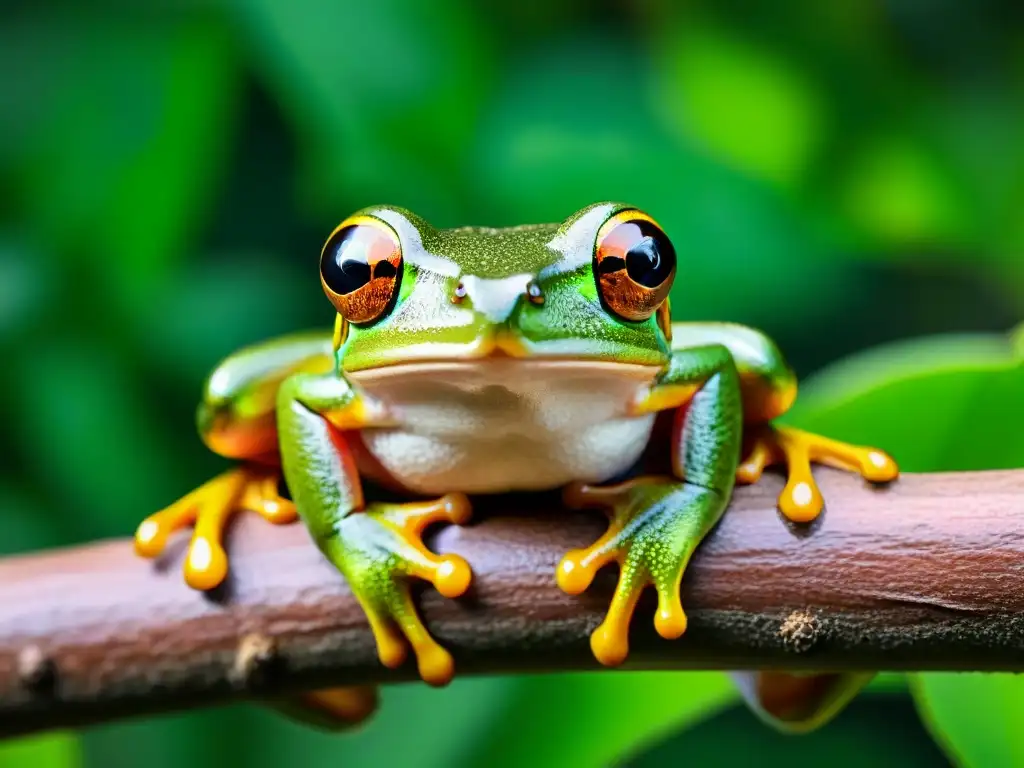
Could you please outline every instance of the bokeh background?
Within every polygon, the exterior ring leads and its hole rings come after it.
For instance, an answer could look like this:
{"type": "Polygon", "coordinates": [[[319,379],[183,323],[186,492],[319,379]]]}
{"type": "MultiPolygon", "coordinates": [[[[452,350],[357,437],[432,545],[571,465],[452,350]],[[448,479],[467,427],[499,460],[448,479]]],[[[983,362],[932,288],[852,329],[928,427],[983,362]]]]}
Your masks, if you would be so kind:
{"type": "MultiPolygon", "coordinates": [[[[792,421],[842,438],[882,444],[910,471],[1024,466],[1023,345],[1009,333],[1024,315],[1024,6],[1011,1],[867,0],[858,3],[613,1],[552,3],[232,1],[34,3],[6,1],[0,19],[0,395],[0,552],[12,552],[130,534],[140,519],[210,477],[225,465],[203,449],[191,426],[201,381],[212,365],[239,346],[287,331],[330,325],[333,314],[318,285],[316,258],[325,235],[350,211],[378,201],[408,206],[439,226],[557,221],[596,199],[625,199],[652,213],[667,229],[681,257],[672,308],[678,319],[724,319],[754,324],[777,338],[806,384],[792,421]]],[[[776,736],[743,709],[721,674],[612,674],[459,680],[441,692],[414,685],[387,689],[378,719],[356,735],[315,734],[250,706],[184,713],[0,745],[1,766],[418,766],[659,764],[1022,765],[1024,686],[1005,676],[887,676],[823,731],[801,739],[776,736]]]]}

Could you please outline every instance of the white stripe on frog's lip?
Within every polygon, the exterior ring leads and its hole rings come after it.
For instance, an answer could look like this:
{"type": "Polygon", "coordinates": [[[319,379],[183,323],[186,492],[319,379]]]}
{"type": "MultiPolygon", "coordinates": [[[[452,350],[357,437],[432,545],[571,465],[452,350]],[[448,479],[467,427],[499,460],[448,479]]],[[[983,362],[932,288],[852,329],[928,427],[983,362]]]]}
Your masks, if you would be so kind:
{"type": "Polygon", "coordinates": [[[501,278],[483,278],[471,275],[464,276],[461,281],[467,296],[472,302],[473,309],[483,315],[491,322],[502,322],[509,317],[519,299],[526,294],[527,285],[535,276],[527,273],[501,278]]]}

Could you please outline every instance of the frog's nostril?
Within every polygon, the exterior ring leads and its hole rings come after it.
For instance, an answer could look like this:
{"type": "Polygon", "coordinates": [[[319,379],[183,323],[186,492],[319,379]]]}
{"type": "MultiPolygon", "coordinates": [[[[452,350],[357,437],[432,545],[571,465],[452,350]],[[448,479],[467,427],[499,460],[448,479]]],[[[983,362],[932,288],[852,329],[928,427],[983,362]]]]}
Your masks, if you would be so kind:
{"type": "Polygon", "coordinates": [[[544,294],[539,284],[532,280],[527,286],[526,293],[531,303],[538,305],[542,305],[544,302],[544,294]]]}

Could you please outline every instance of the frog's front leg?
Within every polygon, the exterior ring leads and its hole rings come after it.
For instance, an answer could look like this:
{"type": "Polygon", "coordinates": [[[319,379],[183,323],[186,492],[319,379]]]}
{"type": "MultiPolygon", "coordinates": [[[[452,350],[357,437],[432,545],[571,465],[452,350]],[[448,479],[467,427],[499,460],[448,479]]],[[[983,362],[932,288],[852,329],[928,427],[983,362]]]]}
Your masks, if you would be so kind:
{"type": "MultiPolygon", "coordinates": [[[[201,591],[216,588],[228,574],[228,562],[221,539],[230,517],[242,510],[254,511],[274,524],[286,524],[297,518],[294,502],[280,496],[278,487],[281,477],[275,409],[278,390],[282,382],[297,372],[327,372],[334,368],[332,333],[296,333],[242,349],[222,361],[206,381],[197,415],[199,433],[206,445],[218,455],[239,460],[241,464],[207,483],[161,511],[149,516],[139,525],[135,539],[136,550],[145,557],[159,557],[171,533],[194,523],[193,535],[185,557],[184,573],[187,584],[201,591]]],[[[375,709],[377,698],[373,687],[346,687],[306,692],[266,703],[294,719],[333,730],[350,728],[365,720],[375,709]]]]}
{"type": "MultiPolygon", "coordinates": [[[[766,467],[781,463],[787,468],[787,482],[777,501],[780,511],[793,522],[807,522],[816,518],[823,510],[824,501],[811,472],[812,461],[858,473],[871,482],[886,482],[897,478],[899,471],[895,461],[882,451],[872,447],[851,445],[771,422],[788,412],[797,395],[797,379],[775,343],[765,333],[739,324],[707,322],[677,322],[672,324],[672,348],[676,350],[713,343],[725,345],[735,359],[740,375],[745,425],[744,457],[737,471],[738,484],[757,483],[766,467]]],[[[806,732],[828,721],[874,676],[870,673],[809,674],[780,671],[739,671],[732,674],[749,706],[764,720],[784,732],[806,732]]]]}
{"type": "Polygon", "coordinates": [[[611,515],[608,531],[592,546],[567,553],[557,569],[559,587],[573,595],[586,590],[600,567],[615,560],[620,566],[618,584],[605,619],[591,636],[591,647],[598,661],[608,666],[622,663],[628,654],[628,633],[633,611],[643,590],[650,584],[657,589],[659,605],[654,624],[659,634],[669,640],[684,633],[687,622],[679,594],[683,573],[695,549],[724,513],[734,486],[742,432],[742,407],[738,373],[733,359],[724,345],[711,345],[675,352],[664,372],[634,406],[637,413],[677,408],[672,443],[673,477],[642,477],[612,486],[598,487],[579,484],[566,488],[565,501],[572,507],[605,507],[611,515]]]}
{"type": "Polygon", "coordinates": [[[471,570],[464,559],[456,555],[438,555],[428,550],[420,535],[433,522],[465,523],[471,516],[468,497],[454,492],[432,501],[397,504],[379,502],[364,504],[360,480],[344,432],[381,425],[382,415],[339,375],[298,375],[283,383],[278,398],[278,424],[284,473],[297,508],[321,551],[343,574],[370,621],[381,663],[394,669],[407,657],[403,634],[415,652],[421,677],[430,684],[443,685],[451,679],[454,670],[452,656],[433,639],[422,623],[410,596],[409,579],[416,578],[430,582],[443,596],[454,598],[464,593],[471,581],[471,570]]]}

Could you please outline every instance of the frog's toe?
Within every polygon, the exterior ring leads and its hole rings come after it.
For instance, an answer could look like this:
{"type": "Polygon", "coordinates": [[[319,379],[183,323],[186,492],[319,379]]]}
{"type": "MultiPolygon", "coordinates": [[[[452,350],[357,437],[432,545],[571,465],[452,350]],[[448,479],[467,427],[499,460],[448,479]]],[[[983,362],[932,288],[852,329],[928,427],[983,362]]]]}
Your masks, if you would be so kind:
{"type": "Polygon", "coordinates": [[[430,501],[391,505],[380,505],[380,518],[400,527],[409,534],[422,550],[422,544],[418,538],[427,527],[437,522],[446,522],[462,525],[470,520],[472,509],[468,497],[460,493],[451,493],[430,501]]]}
{"type": "Polygon", "coordinates": [[[622,573],[620,577],[605,618],[592,634],[590,639],[591,649],[596,659],[605,666],[618,666],[627,659],[629,647],[629,630],[636,605],[646,585],[646,581],[632,574],[622,573]]]}
{"type": "Polygon", "coordinates": [[[414,651],[421,678],[433,685],[447,685],[454,673],[454,663],[450,654],[436,642],[422,623],[410,594],[410,578],[428,581],[445,597],[454,598],[464,594],[471,582],[473,572],[462,557],[452,554],[439,555],[430,551],[422,541],[422,531],[432,523],[443,521],[458,523],[467,522],[470,514],[469,500],[461,494],[450,494],[434,501],[405,504],[371,504],[366,511],[347,516],[338,526],[338,535],[327,547],[328,555],[343,572],[365,611],[374,634],[381,663],[395,669],[405,661],[407,648],[402,635],[414,651]]]}
{"type": "Polygon", "coordinates": [[[754,484],[762,477],[764,471],[770,463],[776,460],[776,455],[774,451],[774,445],[758,436],[753,441],[749,451],[738,466],[736,477],[738,483],[744,485],[754,484]]]}
{"type": "Polygon", "coordinates": [[[560,588],[568,594],[577,595],[588,589],[599,570],[608,563],[619,560],[620,554],[619,540],[622,529],[622,519],[613,512],[617,505],[628,497],[627,484],[602,487],[575,482],[565,488],[562,495],[564,504],[571,509],[604,508],[612,512],[608,529],[598,540],[588,547],[567,552],[559,563],[556,573],[556,580],[560,588]]]}
{"type": "MultiPolygon", "coordinates": [[[[442,686],[450,682],[454,674],[454,661],[450,653],[436,642],[424,625],[411,598],[408,585],[403,584],[397,587],[395,596],[387,601],[387,608],[391,618],[398,626],[411,646],[415,656],[420,677],[430,685],[442,686]]],[[[394,653],[394,641],[399,638],[391,634],[388,641],[392,647],[389,651],[381,654],[381,660],[386,666],[397,667],[405,657],[404,648],[401,655],[394,653]]]]}
{"type": "Polygon", "coordinates": [[[189,525],[195,526],[184,562],[184,578],[191,588],[205,591],[217,587],[226,577],[228,570],[228,558],[223,546],[224,531],[232,515],[243,509],[252,510],[271,522],[278,524],[292,522],[296,516],[294,505],[279,495],[277,488],[279,473],[265,468],[243,466],[229,471],[211,480],[164,509],[145,519],[138,527],[135,537],[135,549],[142,557],[154,558],[162,554],[170,534],[189,525]]]}
{"type": "Polygon", "coordinates": [[[164,550],[169,536],[173,532],[191,524],[195,519],[195,508],[190,495],[172,505],[148,517],[140,523],[136,531],[134,539],[135,549],[140,556],[150,558],[158,557],[164,550]]]}
{"type": "Polygon", "coordinates": [[[602,488],[577,485],[566,490],[565,499],[572,506],[603,507],[609,512],[610,522],[607,531],[592,546],[567,553],[558,566],[557,579],[562,590],[575,595],[589,587],[598,569],[614,560],[620,567],[618,582],[605,618],[591,636],[591,648],[598,661],[607,666],[620,665],[628,656],[628,634],[635,608],[645,588],[652,585],[658,593],[658,608],[654,621],[656,631],[666,639],[676,639],[686,632],[687,620],[680,598],[680,584],[691,555],[719,515],[724,505],[719,495],[698,486],[669,479],[648,477],[602,488]]]}
{"type": "Polygon", "coordinates": [[[746,484],[756,482],[768,466],[781,463],[787,466],[787,482],[778,500],[779,508],[787,518],[795,522],[811,522],[819,516],[824,506],[823,497],[811,471],[812,463],[819,463],[859,474],[866,480],[876,483],[889,482],[898,476],[899,470],[895,461],[886,453],[876,448],[853,445],[788,427],[768,425],[758,430],[753,436],[748,453],[737,471],[737,481],[746,484]]]}
{"type": "Polygon", "coordinates": [[[253,477],[251,482],[246,483],[239,507],[256,513],[272,524],[288,524],[294,522],[298,517],[297,509],[292,501],[281,496],[278,489],[280,476],[277,472],[253,477]]]}

